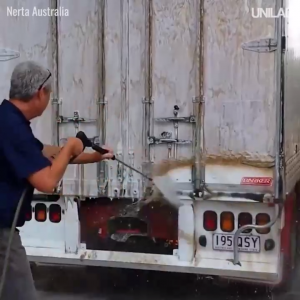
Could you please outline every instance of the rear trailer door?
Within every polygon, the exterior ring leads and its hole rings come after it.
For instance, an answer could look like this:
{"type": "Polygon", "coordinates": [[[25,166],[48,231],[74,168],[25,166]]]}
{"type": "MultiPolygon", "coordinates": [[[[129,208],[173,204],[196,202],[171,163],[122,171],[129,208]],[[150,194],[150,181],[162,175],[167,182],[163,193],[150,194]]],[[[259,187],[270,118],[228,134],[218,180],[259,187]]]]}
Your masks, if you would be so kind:
{"type": "MultiPolygon", "coordinates": [[[[275,26],[278,19],[269,17],[254,18],[258,11],[269,9],[275,13],[275,1],[204,1],[203,46],[203,87],[202,92],[200,142],[196,152],[200,154],[202,170],[199,175],[208,188],[209,192],[222,193],[222,196],[211,195],[210,200],[226,200],[224,201],[199,201],[194,204],[195,220],[195,236],[199,237],[196,246],[196,256],[200,259],[212,259],[216,267],[224,259],[228,265],[223,264],[223,268],[234,267],[230,262],[234,257],[234,234],[241,226],[249,224],[265,225],[276,218],[276,209],[261,202],[263,195],[274,192],[274,169],[276,150],[276,116],[277,110],[276,99],[276,63],[277,55],[275,26]]],[[[265,273],[276,272],[280,255],[280,220],[271,227],[261,230],[251,229],[242,233],[238,238],[238,261],[242,262],[242,270],[247,271],[257,268],[257,272],[262,272],[255,263],[261,263],[265,273]],[[271,240],[275,242],[271,249],[267,242],[271,240]]]]}
{"type": "Polygon", "coordinates": [[[204,1],[204,19],[203,88],[204,102],[202,106],[203,123],[201,148],[205,167],[202,178],[213,191],[238,192],[254,191],[272,192],[274,188],[273,168],[275,161],[276,113],[276,37],[275,26],[276,18],[261,17],[255,18],[259,11],[268,9],[275,13],[275,6],[274,1],[235,1],[204,1]]]}

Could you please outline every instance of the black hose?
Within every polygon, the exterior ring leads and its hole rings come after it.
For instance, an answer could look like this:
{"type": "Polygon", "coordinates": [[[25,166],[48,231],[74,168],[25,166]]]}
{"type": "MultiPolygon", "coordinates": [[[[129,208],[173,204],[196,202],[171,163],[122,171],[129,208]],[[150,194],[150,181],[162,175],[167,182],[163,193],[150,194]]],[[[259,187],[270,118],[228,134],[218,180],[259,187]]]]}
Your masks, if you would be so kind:
{"type": "Polygon", "coordinates": [[[0,299],[1,299],[5,283],[7,271],[8,270],[10,251],[11,251],[11,247],[15,232],[17,223],[22,205],[24,201],[28,188],[26,188],[23,192],[20,198],[14,217],[10,232],[5,255],[3,267],[0,284],[0,299]]]}

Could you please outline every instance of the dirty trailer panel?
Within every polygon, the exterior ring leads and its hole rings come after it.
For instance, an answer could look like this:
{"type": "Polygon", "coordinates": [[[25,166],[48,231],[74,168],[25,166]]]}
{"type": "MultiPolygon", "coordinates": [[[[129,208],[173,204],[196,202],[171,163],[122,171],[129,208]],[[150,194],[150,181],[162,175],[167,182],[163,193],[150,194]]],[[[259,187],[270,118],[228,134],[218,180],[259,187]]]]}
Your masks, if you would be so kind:
{"type": "MultiPolygon", "coordinates": [[[[105,1],[104,9],[104,35],[103,48],[105,60],[105,72],[104,85],[106,106],[105,137],[105,142],[113,147],[118,158],[126,162],[141,171],[144,159],[143,126],[143,103],[149,79],[147,70],[148,48],[148,42],[146,32],[148,7],[147,6],[147,1],[105,1]]],[[[107,162],[107,171],[104,179],[108,184],[108,195],[115,197],[132,197],[136,198],[141,197],[142,191],[142,180],[141,176],[120,165],[115,162],[107,162]]]]}
{"type": "Polygon", "coordinates": [[[240,159],[244,161],[273,161],[275,153],[275,103],[275,52],[267,53],[260,53],[243,50],[242,44],[255,40],[275,37],[275,19],[269,18],[256,19],[251,16],[251,7],[255,8],[255,3],[259,7],[274,7],[274,1],[206,1],[205,10],[204,45],[204,85],[205,107],[205,146],[207,157],[234,160],[240,159]]]}
{"type": "MultiPolygon", "coordinates": [[[[174,126],[172,122],[157,122],[156,118],[173,117],[174,105],[179,106],[179,116],[190,116],[193,109],[192,99],[197,95],[197,61],[198,45],[197,41],[199,8],[198,1],[107,1],[105,8],[105,25],[104,29],[105,43],[105,96],[107,103],[106,142],[116,147],[117,156],[137,168],[146,171],[150,163],[167,158],[169,154],[180,156],[190,156],[192,152],[193,127],[189,124],[180,124],[178,130],[179,138],[189,140],[188,145],[178,146],[178,154],[175,145],[163,143],[158,145],[148,145],[149,137],[159,139],[166,134],[176,139],[174,126]]],[[[127,170],[113,162],[109,162],[108,178],[109,195],[118,196],[141,197],[143,191],[141,177],[133,172],[127,170]]]]}
{"type": "MultiPolygon", "coordinates": [[[[3,47],[21,51],[21,58],[3,63],[5,72],[1,72],[2,94],[7,95],[9,73],[14,64],[24,59],[34,59],[48,65],[53,70],[54,80],[53,103],[49,106],[45,115],[33,122],[33,130],[44,143],[58,142],[62,145],[68,137],[75,135],[78,130],[82,130],[101,144],[111,145],[119,158],[141,170],[147,170],[151,163],[170,157],[182,158],[199,152],[202,144],[208,164],[222,160],[239,161],[274,162],[275,118],[274,91],[274,53],[259,53],[243,50],[241,46],[245,42],[274,36],[274,19],[255,19],[251,17],[251,6],[234,1],[209,1],[204,1],[204,26],[201,32],[201,1],[192,0],[160,1],[136,1],[132,0],[92,1],[86,3],[61,0],[57,5],[69,9],[69,16],[33,18],[2,18],[10,28],[33,26],[35,34],[30,42],[21,36],[17,41],[3,29],[3,47]],[[174,107],[179,108],[178,117],[186,117],[187,122],[179,122],[177,129],[167,117],[174,117],[174,107]],[[199,128],[203,136],[195,150],[195,133],[199,128]],[[181,140],[178,144],[161,140],[162,136],[181,140]],[[193,114],[196,118],[196,123],[190,121],[193,114]],[[153,140],[159,144],[148,145],[153,140]],[[201,105],[202,95],[206,102],[201,105]],[[204,122],[200,117],[204,113],[204,122]],[[204,47],[201,53],[201,42],[204,47]]],[[[133,173],[114,161],[85,166],[69,166],[60,192],[65,195],[78,195],[94,197],[100,195],[131,197],[138,198],[142,196],[144,183],[140,175],[133,173]]],[[[47,7],[47,3],[23,1],[22,6],[31,8],[35,5],[40,8],[47,7]]],[[[264,1],[263,6],[272,7],[272,1],[264,1]]],[[[56,1],[49,1],[54,8],[56,1]]]]}
{"type": "Polygon", "coordinates": [[[274,174],[276,135],[281,134],[276,129],[276,62],[276,51],[271,52],[263,51],[249,51],[249,42],[276,38],[275,23],[277,19],[271,18],[252,18],[251,9],[264,8],[274,8],[274,1],[205,1],[204,8],[204,19],[203,88],[204,102],[202,106],[203,122],[204,126],[202,130],[203,137],[201,146],[204,151],[203,159],[205,166],[205,172],[202,177],[211,190],[225,192],[273,193],[275,184],[274,174]],[[260,184],[255,182],[245,185],[244,180],[254,180],[262,179],[264,183],[260,184]]]}
{"type": "MultiPolygon", "coordinates": [[[[0,99],[7,98],[8,100],[9,95],[10,79],[11,73],[15,65],[21,61],[28,59],[32,59],[52,68],[52,54],[51,33],[49,19],[48,17],[37,18],[22,16],[7,16],[7,7],[12,6],[12,1],[2,0],[0,6],[0,19],[1,19],[0,34],[0,99]],[[19,28],[26,28],[27,32],[31,33],[30,38],[23,33],[19,28]]],[[[52,139],[52,128],[53,119],[51,113],[51,104],[42,117],[32,121],[32,126],[37,137],[40,138],[44,142],[50,143],[52,139]]],[[[47,2],[24,0],[18,2],[19,6],[13,6],[14,8],[22,7],[32,9],[34,5],[41,4],[37,7],[44,8],[49,6],[47,2]]]]}
{"type": "MultiPolygon", "coordinates": [[[[75,5],[71,5],[70,1],[63,1],[58,4],[69,9],[70,17],[63,17],[59,18],[57,27],[58,37],[58,82],[59,116],[72,118],[77,113],[79,117],[85,119],[77,123],[72,121],[59,124],[59,138],[61,145],[66,138],[76,135],[77,130],[82,130],[91,138],[98,137],[99,133],[97,125],[99,112],[98,107],[101,100],[99,93],[99,73],[101,70],[101,61],[99,62],[98,48],[99,40],[98,17],[98,8],[97,1],[90,1],[87,3],[79,2],[75,5]]],[[[88,165],[86,166],[69,166],[67,171],[64,177],[62,193],[68,195],[97,195],[97,188],[96,165],[88,165]]]]}
{"type": "Polygon", "coordinates": [[[157,138],[163,137],[167,133],[173,138],[185,141],[183,144],[169,144],[170,147],[166,144],[152,146],[151,157],[151,161],[159,161],[171,157],[179,158],[184,157],[189,157],[192,155],[193,137],[193,127],[194,123],[186,122],[178,122],[178,132],[177,137],[173,122],[161,122],[160,118],[174,117],[174,106],[178,106],[178,117],[190,117],[193,113],[193,101],[196,101],[199,94],[199,70],[200,16],[200,1],[167,1],[169,0],[158,1],[154,0],[152,3],[153,14],[151,19],[152,25],[151,53],[152,57],[151,73],[153,109],[154,113],[153,135],[157,138]]]}

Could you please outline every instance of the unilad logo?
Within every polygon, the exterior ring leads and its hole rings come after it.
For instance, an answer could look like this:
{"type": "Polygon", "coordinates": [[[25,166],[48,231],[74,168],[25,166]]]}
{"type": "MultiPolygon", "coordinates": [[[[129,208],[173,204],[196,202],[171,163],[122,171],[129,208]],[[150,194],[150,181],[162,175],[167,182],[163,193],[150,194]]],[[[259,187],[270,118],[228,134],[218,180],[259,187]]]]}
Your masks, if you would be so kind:
{"type": "Polygon", "coordinates": [[[275,8],[251,8],[251,14],[253,18],[281,18],[279,17],[288,18],[289,16],[289,10],[287,9],[281,8],[278,10],[273,9],[275,8]]]}

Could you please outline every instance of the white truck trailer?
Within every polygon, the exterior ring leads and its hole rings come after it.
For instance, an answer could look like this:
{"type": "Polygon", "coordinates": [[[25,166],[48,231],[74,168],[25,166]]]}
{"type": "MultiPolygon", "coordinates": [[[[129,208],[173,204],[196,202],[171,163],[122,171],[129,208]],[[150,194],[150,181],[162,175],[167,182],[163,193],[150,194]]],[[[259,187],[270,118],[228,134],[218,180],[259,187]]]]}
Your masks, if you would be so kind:
{"type": "Polygon", "coordinates": [[[147,183],[142,177],[114,161],[103,162],[98,165],[70,166],[54,195],[36,194],[25,226],[20,228],[23,241],[31,261],[39,263],[142,269],[201,274],[214,277],[257,282],[273,286],[287,281],[293,270],[297,251],[300,165],[300,79],[299,48],[300,28],[298,22],[299,1],[295,0],[242,0],[48,0],[21,0],[17,2],[2,0],[0,4],[0,98],[8,97],[10,75],[14,66],[22,60],[35,60],[48,66],[54,77],[52,101],[44,115],[31,124],[36,135],[45,144],[62,145],[66,139],[81,130],[97,143],[112,146],[118,158],[146,173],[150,172],[152,164],[166,158],[196,157],[197,161],[193,169],[180,169],[173,173],[179,191],[183,192],[182,204],[178,212],[155,203],[145,207],[136,214],[124,214],[124,206],[143,197],[147,183]],[[279,10],[290,13],[288,18],[276,17],[279,10]],[[267,9],[275,14],[263,14],[262,18],[254,17],[267,9]]]}

